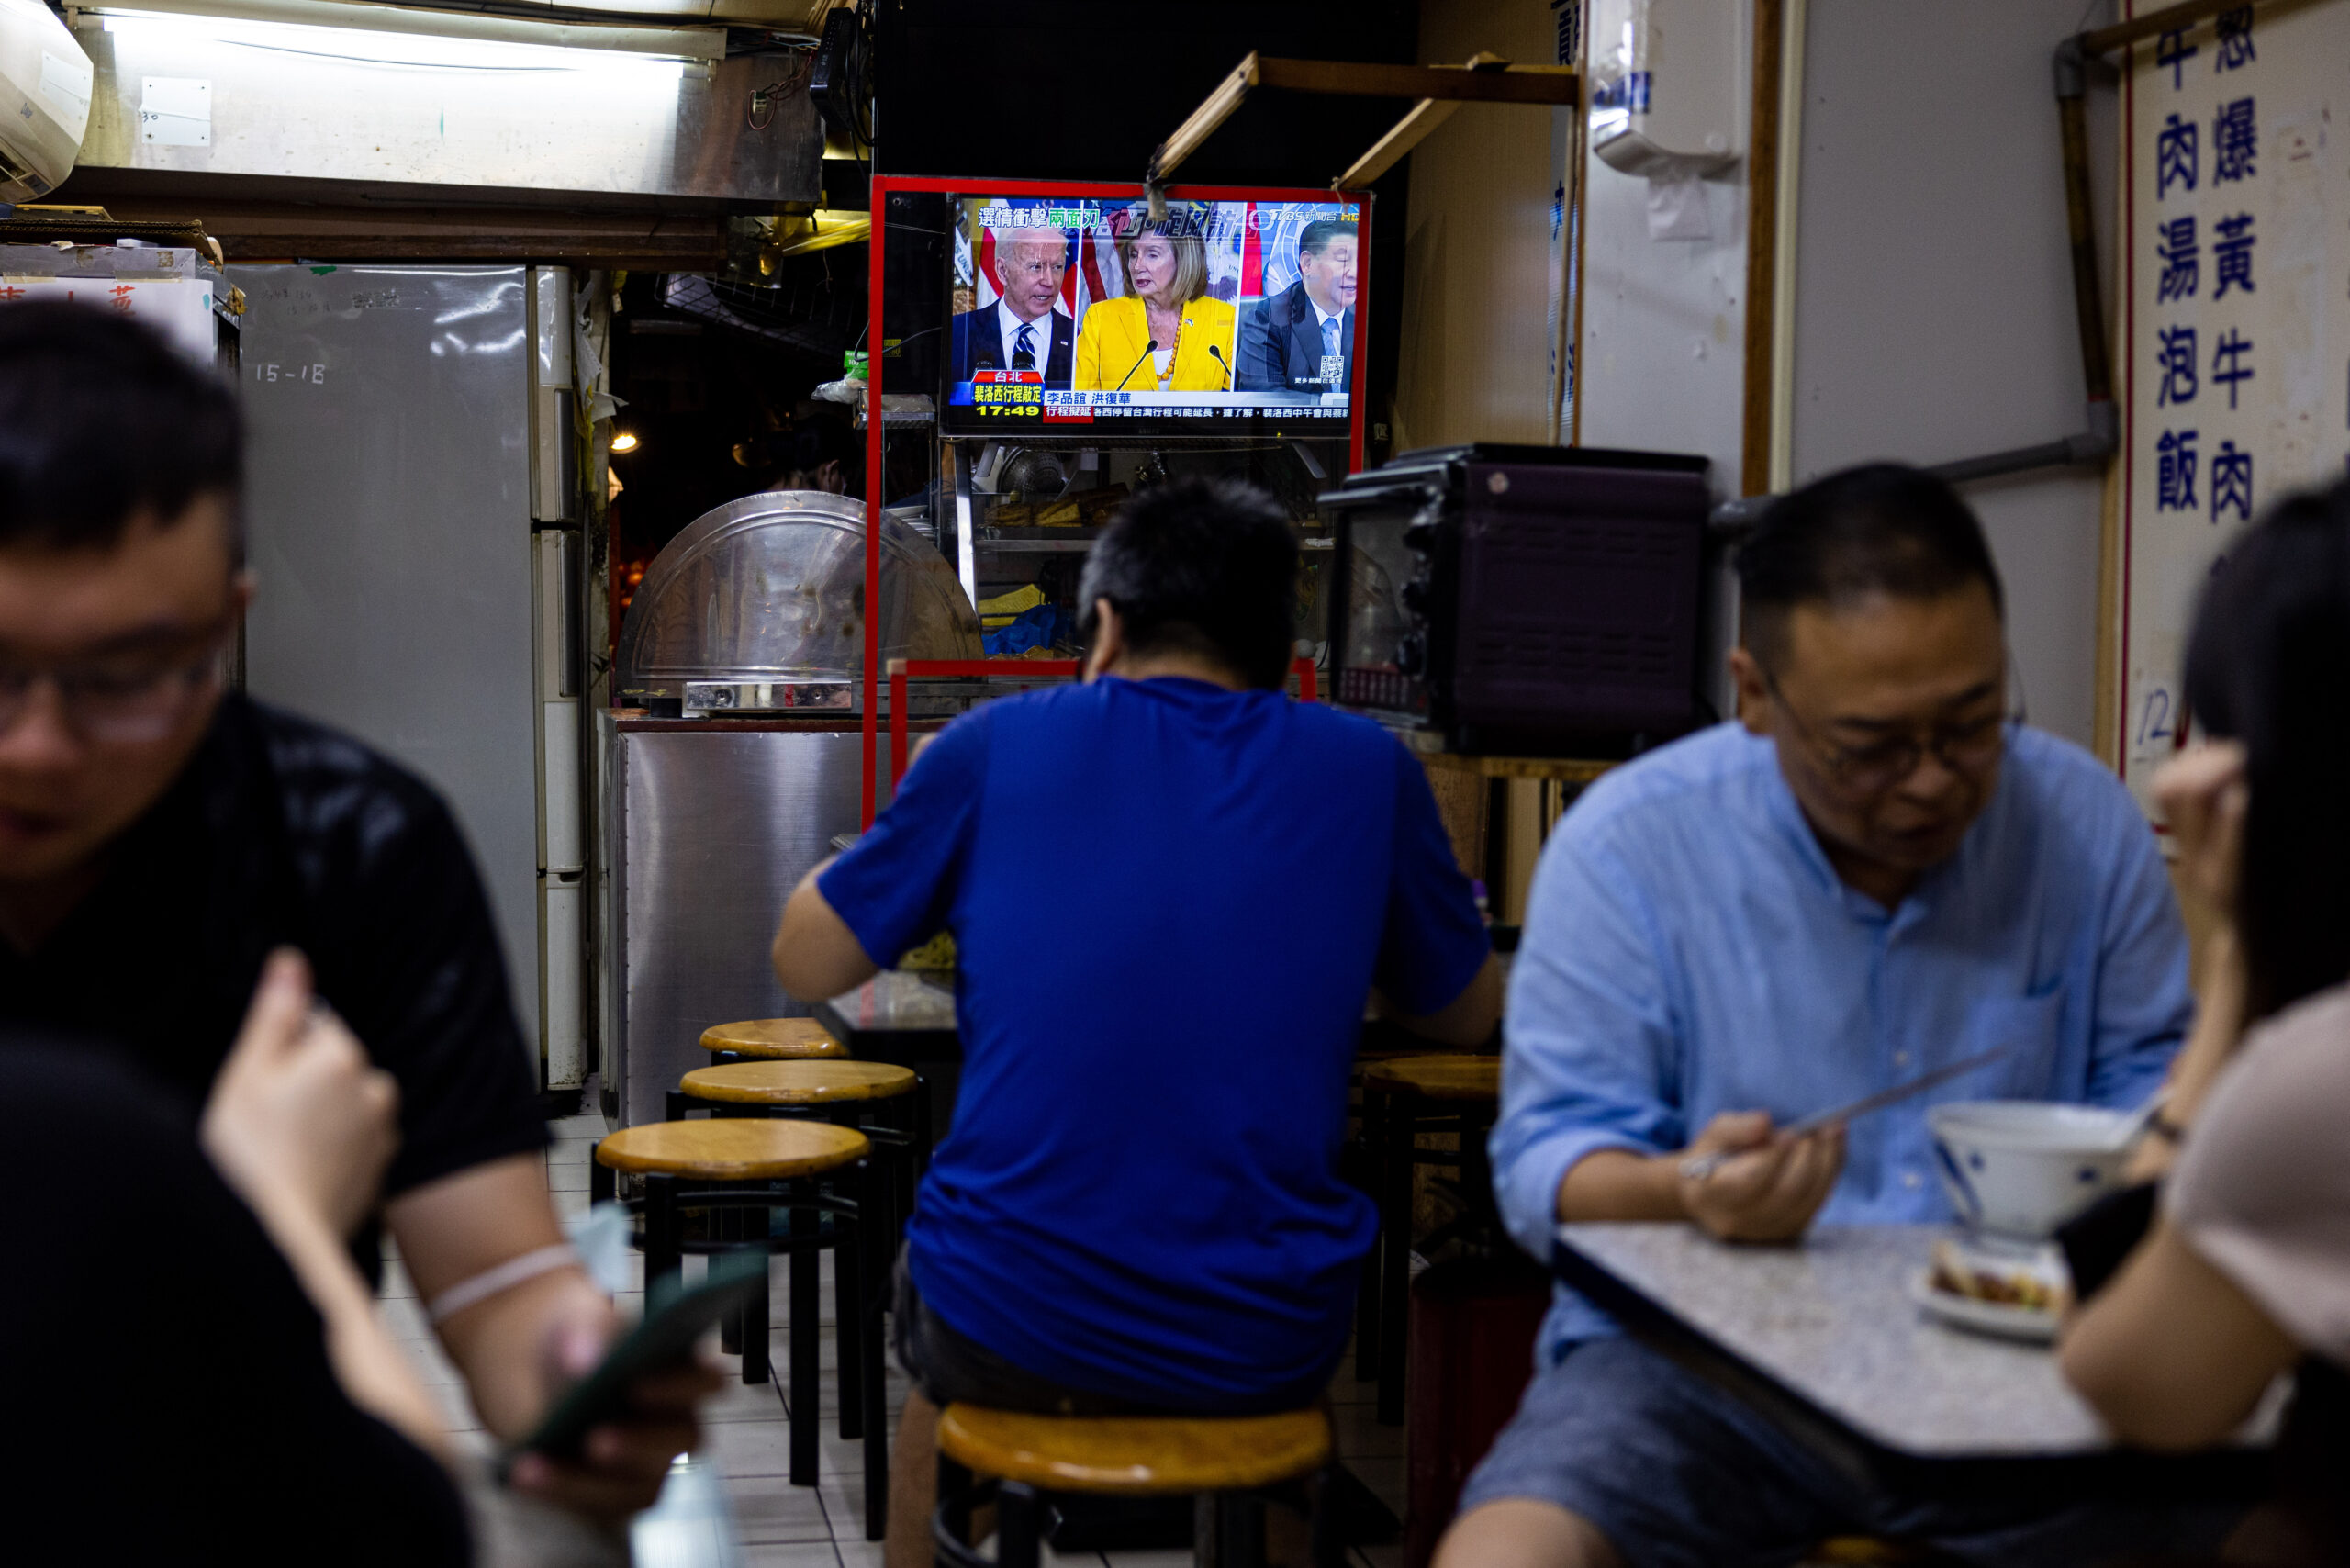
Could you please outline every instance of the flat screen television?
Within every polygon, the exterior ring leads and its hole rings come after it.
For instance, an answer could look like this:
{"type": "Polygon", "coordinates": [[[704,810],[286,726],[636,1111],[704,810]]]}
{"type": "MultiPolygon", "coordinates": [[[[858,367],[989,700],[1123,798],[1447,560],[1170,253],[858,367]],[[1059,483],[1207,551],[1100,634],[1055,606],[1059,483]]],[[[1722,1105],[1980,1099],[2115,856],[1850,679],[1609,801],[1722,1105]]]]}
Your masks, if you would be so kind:
{"type": "Polygon", "coordinates": [[[1032,193],[951,196],[940,422],[942,434],[1031,440],[1063,436],[1086,440],[1175,436],[1348,439],[1361,412],[1364,204],[1319,192],[1210,191],[1167,198],[1165,218],[1154,222],[1142,191],[1085,185],[1079,196],[1040,184],[1032,193]]]}

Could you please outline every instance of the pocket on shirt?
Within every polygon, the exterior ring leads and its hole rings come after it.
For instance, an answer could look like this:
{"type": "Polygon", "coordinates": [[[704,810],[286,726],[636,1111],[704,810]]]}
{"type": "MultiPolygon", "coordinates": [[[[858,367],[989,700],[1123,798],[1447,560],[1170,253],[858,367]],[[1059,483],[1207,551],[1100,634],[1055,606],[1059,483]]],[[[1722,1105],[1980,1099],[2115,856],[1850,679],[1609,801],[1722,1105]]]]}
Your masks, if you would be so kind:
{"type": "Polygon", "coordinates": [[[2057,1066],[2062,1057],[2062,1034],[2066,991],[2061,980],[2036,993],[1991,1001],[1977,1009],[1975,1036],[1964,1055],[2004,1047],[2004,1054],[1962,1080],[1952,1098],[2046,1099],[2057,1093],[2057,1066]]]}

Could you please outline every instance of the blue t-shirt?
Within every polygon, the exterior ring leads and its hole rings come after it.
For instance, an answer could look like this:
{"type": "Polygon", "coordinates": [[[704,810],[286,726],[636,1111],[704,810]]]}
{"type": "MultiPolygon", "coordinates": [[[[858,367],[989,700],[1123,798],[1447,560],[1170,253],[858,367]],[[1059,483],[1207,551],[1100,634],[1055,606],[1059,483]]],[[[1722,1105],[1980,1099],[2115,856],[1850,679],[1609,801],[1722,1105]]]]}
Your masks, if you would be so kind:
{"type": "Polygon", "coordinates": [[[1359,1267],[1376,1229],[1372,1204],[1338,1176],[1349,1071],[1367,992],[1374,986],[1405,1013],[1432,1013],[1459,997],[1485,958],[1489,945],[1417,763],[1373,723],[1266,690],[1232,691],[1188,678],[1107,679],[989,702],[944,729],[909,771],[891,807],[819,879],[821,892],[878,963],[946,928],[957,938],[964,1070],[956,1118],[923,1183],[909,1234],[909,1267],[926,1302],[950,1327],[1028,1371],[1068,1386],[1168,1407],[1210,1409],[1266,1396],[1322,1377],[1343,1348],[1359,1267]]]}

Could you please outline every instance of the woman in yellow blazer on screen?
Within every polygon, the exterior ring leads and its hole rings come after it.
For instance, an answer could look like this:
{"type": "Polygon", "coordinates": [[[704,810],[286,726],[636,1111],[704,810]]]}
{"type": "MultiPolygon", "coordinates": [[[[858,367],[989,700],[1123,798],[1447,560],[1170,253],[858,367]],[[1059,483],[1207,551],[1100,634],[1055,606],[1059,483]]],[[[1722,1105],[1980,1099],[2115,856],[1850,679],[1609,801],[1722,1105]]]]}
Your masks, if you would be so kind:
{"type": "Polygon", "coordinates": [[[1115,243],[1129,294],[1091,303],[1086,311],[1075,343],[1074,390],[1218,392],[1231,389],[1237,324],[1235,306],[1208,294],[1205,247],[1193,215],[1175,213],[1159,225],[1131,225],[1115,243]]]}

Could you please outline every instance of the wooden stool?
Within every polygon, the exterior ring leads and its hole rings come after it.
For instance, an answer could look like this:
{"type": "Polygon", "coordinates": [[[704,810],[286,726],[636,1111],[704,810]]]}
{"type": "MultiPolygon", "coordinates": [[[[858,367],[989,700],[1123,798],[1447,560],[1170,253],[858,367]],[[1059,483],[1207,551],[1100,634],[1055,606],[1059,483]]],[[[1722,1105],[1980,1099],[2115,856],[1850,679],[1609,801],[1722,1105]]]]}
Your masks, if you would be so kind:
{"type": "MultiPolygon", "coordinates": [[[[838,1126],[856,1126],[875,1147],[876,1185],[886,1206],[875,1215],[869,1233],[884,1238],[887,1255],[893,1260],[919,1177],[915,1152],[927,1148],[926,1100],[919,1076],[902,1066],[837,1058],[736,1062],[689,1071],[668,1098],[669,1119],[681,1122],[695,1108],[717,1116],[775,1115],[821,1118],[838,1126]],[[881,1120],[885,1102],[912,1107],[898,1126],[881,1120]]],[[[835,1268],[835,1314],[840,1349],[838,1430],[845,1440],[862,1437],[861,1359],[856,1354],[858,1316],[852,1309],[853,1282],[846,1269],[835,1268]]],[[[793,1252],[789,1283],[793,1316],[813,1315],[820,1286],[812,1259],[803,1251],[793,1252]]],[[[790,1220],[800,1236],[812,1235],[819,1216],[801,1209],[790,1220]]]]}
{"type": "MultiPolygon", "coordinates": [[[[612,1198],[617,1172],[643,1178],[645,1283],[681,1271],[683,1256],[753,1249],[790,1257],[789,1475],[793,1485],[815,1485],[818,1467],[819,1326],[812,1254],[828,1246],[834,1249],[840,1294],[839,1347],[844,1405],[854,1395],[865,1449],[867,1538],[881,1540],[887,1511],[888,1432],[883,1408],[882,1323],[891,1259],[888,1182],[863,1132],[818,1121],[731,1117],[640,1125],[617,1131],[598,1143],[590,1179],[595,1201],[612,1198]],[[681,1218],[690,1209],[712,1214],[746,1212],[755,1221],[747,1232],[688,1241],[681,1218]],[[771,1235],[771,1211],[779,1207],[790,1215],[789,1234],[781,1239],[771,1235]],[[830,1176],[848,1186],[848,1194],[826,1191],[818,1179],[830,1176]],[[834,1226],[828,1240],[818,1230],[826,1215],[834,1226]]],[[[767,1301],[763,1292],[745,1306],[738,1326],[744,1383],[767,1381],[767,1301]]]]}
{"type": "MultiPolygon", "coordinates": [[[[1263,1562],[1262,1489],[1307,1476],[1328,1464],[1332,1449],[1329,1418],[1320,1408],[1243,1417],[1073,1417],[1020,1413],[955,1403],[939,1418],[940,1499],[933,1530],[940,1562],[960,1568],[1037,1568],[1047,1493],[1079,1493],[1127,1496],[1200,1495],[1211,1500],[1214,1561],[1221,1568],[1255,1568],[1263,1562]],[[998,1551],[992,1565],[962,1542],[971,1507],[986,1500],[972,1473],[995,1478],[998,1551]]],[[[1339,1562],[1341,1555],[1318,1504],[1314,1510],[1314,1554],[1316,1564],[1339,1562]]]]}
{"type": "Polygon", "coordinates": [[[811,1018],[776,1018],[721,1024],[704,1030],[699,1043],[719,1061],[782,1060],[847,1057],[846,1048],[811,1018]]]}
{"type": "Polygon", "coordinates": [[[1418,1165],[1453,1166],[1472,1211],[1484,1215],[1494,1209],[1491,1174],[1484,1141],[1497,1114],[1501,1059],[1496,1056],[1425,1055],[1371,1062],[1362,1068],[1364,1138],[1370,1153],[1381,1224],[1358,1300],[1357,1376],[1378,1381],[1377,1418],[1383,1425],[1400,1425],[1404,1418],[1414,1173],[1418,1165]],[[1458,1154],[1417,1148],[1417,1137],[1428,1132],[1458,1134],[1458,1154]]]}

